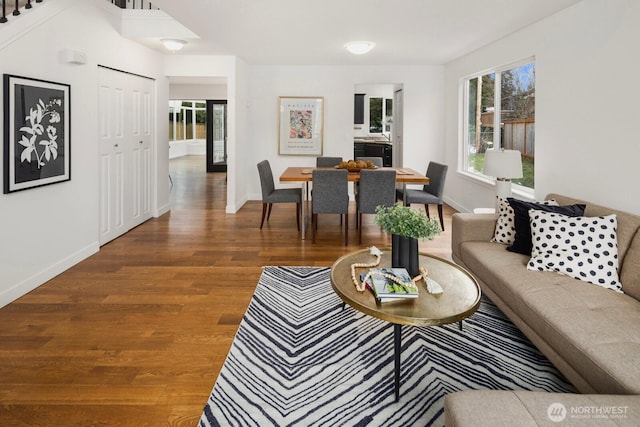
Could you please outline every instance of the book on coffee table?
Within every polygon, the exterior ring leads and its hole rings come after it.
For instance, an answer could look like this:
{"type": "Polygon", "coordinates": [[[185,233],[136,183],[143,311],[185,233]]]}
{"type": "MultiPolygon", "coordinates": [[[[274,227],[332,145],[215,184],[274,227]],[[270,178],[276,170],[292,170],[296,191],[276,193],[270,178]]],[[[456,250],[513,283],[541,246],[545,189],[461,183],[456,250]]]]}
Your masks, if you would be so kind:
{"type": "MultiPolygon", "coordinates": [[[[370,268],[371,276],[366,280],[365,284],[373,293],[377,301],[381,303],[396,301],[407,299],[413,299],[418,297],[418,289],[414,282],[412,282],[407,270],[403,268],[370,268]],[[394,280],[388,276],[394,277],[397,280],[394,280]]],[[[366,273],[362,273],[361,279],[366,278],[366,273]]]]}

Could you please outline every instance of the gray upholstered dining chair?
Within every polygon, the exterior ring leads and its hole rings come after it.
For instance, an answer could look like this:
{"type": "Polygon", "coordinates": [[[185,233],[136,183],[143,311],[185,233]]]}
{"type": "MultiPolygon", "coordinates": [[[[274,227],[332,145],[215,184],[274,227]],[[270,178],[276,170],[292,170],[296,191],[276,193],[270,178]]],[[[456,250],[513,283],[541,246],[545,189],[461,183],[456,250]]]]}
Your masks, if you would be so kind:
{"type": "Polygon", "coordinates": [[[427,216],[429,216],[428,204],[436,204],[438,211],[441,228],[444,232],[443,211],[443,192],[448,169],[448,165],[443,164],[431,161],[428,165],[426,175],[429,179],[429,184],[424,185],[422,190],[414,189],[405,189],[403,194],[402,190],[398,190],[397,196],[402,199],[405,206],[409,206],[412,204],[424,204],[427,216]]]}
{"type": "Polygon", "coordinates": [[[365,161],[371,161],[375,167],[383,167],[383,158],[381,157],[356,157],[355,159],[356,161],[360,160],[365,161]]]}
{"type": "Polygon", "coordinates": [[[268,222],[270,216],[273,203],[296,203],[296,217],[298,230],[300,230],[300,221],[302,197],[301,189],[275,189],[275,186],[272,171],[268,159],[258,163],[257,166],[260,178],[262,193],[262,199],[263,205],[260,229],[262,229],[265,219],[265,215],[268,222]]]}
{"type": "Polygon", "coordinates": [[[345,169],[317,169],[312,172],[313,193],[312,194],[312,221],[313,235],[312,242],[315,243],[317,224],[317,215],[321,213],[339,214],[344,215],[345,233],[345,247],[348,243],[348,209],[349,205],[348,184],[348,171],[345,169]]]}
{"type": "Polygon", "coordinates": [[[316,158],[316,167],[332,167],[338,165],[343,161],[342,157],[325,157],[321,156],[316,158]]]}
{"type": "MultiPolygon", "coordinates": [[[[356,157],[355,159],[356,161],[361,160],[366,162],[367,161],[371,161],[374,166],[379,167],[383,167],[383,158],[381,157],[356,157]]],[[[357,183],[354,183],[354,194],[356,198],[356,204],[358,200],[359,182],[355,182],[357,183]]],[[[356,217],[356,228],[360,227],[359,226],[359,222],[360,218],[357,214],[356,217]]]]}
{"type": "Polygon", "coordinates": [[[362,214],[374,214],[377,206],[394,206],[396,199],[395,189],[396,177],[396,170],[362,170],[360,173],[359,190],[357,196],[357,214],[359,226],[359,244],[362,244],[362,230],[363,226],[362,219],[362,214]]]}

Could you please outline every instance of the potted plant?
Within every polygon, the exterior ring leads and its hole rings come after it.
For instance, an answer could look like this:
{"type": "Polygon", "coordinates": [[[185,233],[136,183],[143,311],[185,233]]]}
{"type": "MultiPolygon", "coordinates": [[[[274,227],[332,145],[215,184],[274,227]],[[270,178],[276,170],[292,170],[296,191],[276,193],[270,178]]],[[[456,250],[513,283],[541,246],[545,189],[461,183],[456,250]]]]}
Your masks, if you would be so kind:
{"type": "Polygon", "coordinates": [[[419,274],[418,239],[432,240],[437,235],[441,232],[440,226],[437,220],[428,218],[425,213],[400,204],[386,207],[380,206],[377,207],[374,222],[381,227],[383,231],[392,235],[392,267],[401,267],[406,268],[410,275],[414,277],[419,274]]]}

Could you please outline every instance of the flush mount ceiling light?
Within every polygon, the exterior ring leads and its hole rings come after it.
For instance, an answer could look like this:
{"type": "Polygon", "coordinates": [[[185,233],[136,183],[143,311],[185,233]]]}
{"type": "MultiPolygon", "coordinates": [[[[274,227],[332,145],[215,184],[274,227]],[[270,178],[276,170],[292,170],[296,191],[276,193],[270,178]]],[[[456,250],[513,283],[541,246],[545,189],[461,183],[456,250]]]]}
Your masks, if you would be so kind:
{"type": "Polygon", "coordinates": [[[165,47],[167,49],[173,52],[175,52],[181,50],[187,42],[185,40],[179,39],[162,39],[161,41],[165,47]]]}
{"type": "Polygon", "coordinates": [[[375,47],[375,43],[368,41],[352,41],[345,44],[344,46],[350,53],[358,55],[366,54],[375,47]]]}

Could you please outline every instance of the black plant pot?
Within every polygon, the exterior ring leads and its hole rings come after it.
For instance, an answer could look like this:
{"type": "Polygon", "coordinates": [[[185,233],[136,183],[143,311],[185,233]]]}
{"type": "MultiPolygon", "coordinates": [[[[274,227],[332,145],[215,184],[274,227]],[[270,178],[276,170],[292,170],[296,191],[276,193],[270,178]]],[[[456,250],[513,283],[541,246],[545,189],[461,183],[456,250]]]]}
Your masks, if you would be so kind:
{"type": "Polygon", "coordinates": [[[405,268],[412,278],[419,274],[419,264],[418,239],[392,234],[392,267],[397,268],[405,268]]]}

